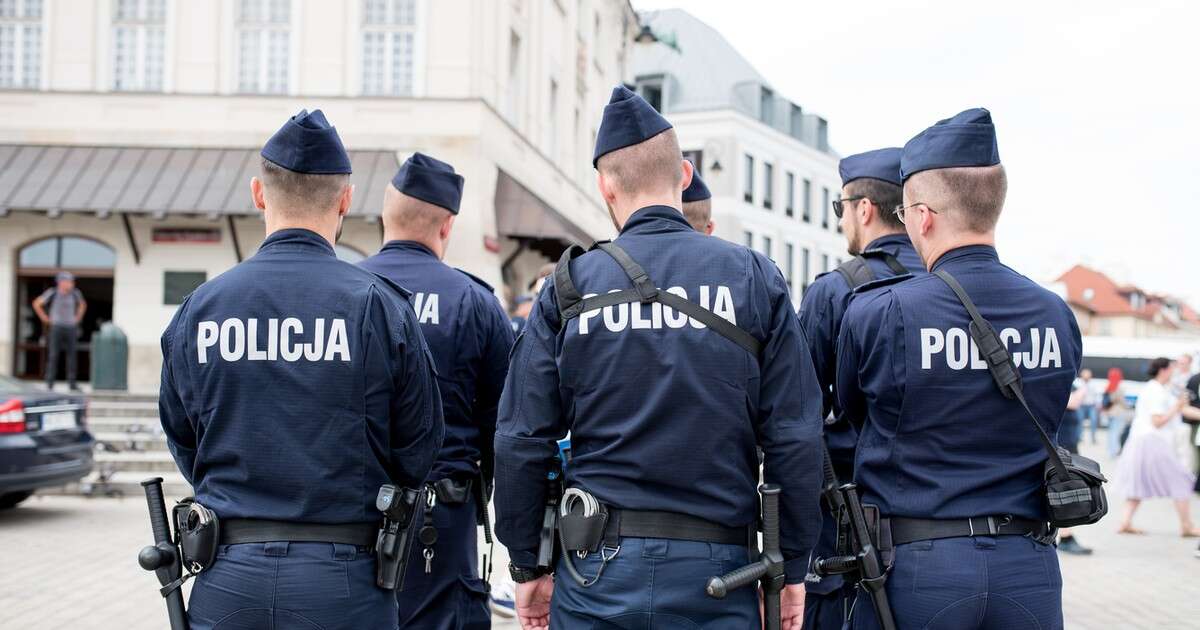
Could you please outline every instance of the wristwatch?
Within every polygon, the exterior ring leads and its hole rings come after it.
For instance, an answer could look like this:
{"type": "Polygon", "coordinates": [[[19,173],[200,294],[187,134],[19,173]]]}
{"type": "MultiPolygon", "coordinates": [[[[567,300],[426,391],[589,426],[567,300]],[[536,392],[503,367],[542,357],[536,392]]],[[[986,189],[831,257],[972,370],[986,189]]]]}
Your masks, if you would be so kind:
{"type": "Polygon", "coordinates": [[[514,582],[519,583],[525,583],[536,579],[542,576],[544,572],[538,569],[530,569],[517,566],[510,562],[508,566],[510,575],[514,582]]]}

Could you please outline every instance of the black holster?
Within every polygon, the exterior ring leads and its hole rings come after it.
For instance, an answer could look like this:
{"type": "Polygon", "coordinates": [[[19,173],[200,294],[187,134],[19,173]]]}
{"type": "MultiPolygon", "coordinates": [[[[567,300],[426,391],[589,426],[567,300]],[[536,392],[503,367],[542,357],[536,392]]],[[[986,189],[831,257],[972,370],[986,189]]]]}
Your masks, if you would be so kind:
{"type": "Polygon", "coordinates": [[[194,497],[187,497],[177,502],[172,511],[184,566],[193,574],[198,574],[211,567],[216,560],[220,539],[220,522],[216,513],[197,502],[194,497]]]}
{"type": "Polygon", "coordinates": [[[375,506],[384,514],[384,521],[378,533],[375,546],[376,556],[376,585],[385,590],[402,590],[412,542],[416,535],[416,525],[418,521],[415,516],[420,506],[424,504],[428,489],[424,487],[420,489],[400,488],[386,483],[381,487],[375,506]]]}

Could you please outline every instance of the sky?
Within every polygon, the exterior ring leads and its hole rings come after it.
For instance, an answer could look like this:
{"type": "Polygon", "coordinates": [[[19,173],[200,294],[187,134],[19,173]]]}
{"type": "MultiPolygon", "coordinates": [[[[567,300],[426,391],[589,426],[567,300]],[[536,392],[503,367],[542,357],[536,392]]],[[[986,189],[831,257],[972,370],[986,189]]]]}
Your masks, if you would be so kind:
{"type": "Polygon", "coordinates": [[[987,3],[934,0],[825,0],[632,0],[636,10],[683,8],[719,30],[782,96],[829,120],[831,145],[841,155],[902,144],[924,128],[969,107],[987,107],[996,126],[1001,159],[1008,172],[1009,192],[996,237],[1002,261],[1038,281],[1051,281],[1078,262],[1150,291],[1175,294],[1200,307],[1200,41],[1194,33],[1200,21],[1200,2],[1155,0],[1135,2],[1052,0],[987,3]]]}

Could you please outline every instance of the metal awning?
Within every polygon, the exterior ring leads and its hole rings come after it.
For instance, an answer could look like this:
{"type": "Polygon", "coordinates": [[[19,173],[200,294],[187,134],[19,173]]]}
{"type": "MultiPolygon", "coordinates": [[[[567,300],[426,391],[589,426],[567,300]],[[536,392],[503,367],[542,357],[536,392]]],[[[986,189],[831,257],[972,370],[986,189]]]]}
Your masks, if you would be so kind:
{"type": "MultiPolygon", "coordinates": [[[[44,211],[53,214],[65,212],[122,213],[147,214],[160,217],[175,215],[203,215],[211,217],[258,214],[250,199],[249,180],[260,173],[258,149],[234,148],[178,148],[50,145],[0,145],[0,216],[11,210],[44,211]]],[[[399,166],[394,151],[350,151],[353,171],[351,182],[356,186],[351,215],[378,216],[384,189],[399,166]]]]}
{"type": "Polygon", "coordinates": [[[595,240],[583,230],[539,198],[513,178],[503,171],[499,171],[497,180],[494,204],[496,211],[498,232],[504,236],[538,239],[549,238],[588,246],[595,240]]]}

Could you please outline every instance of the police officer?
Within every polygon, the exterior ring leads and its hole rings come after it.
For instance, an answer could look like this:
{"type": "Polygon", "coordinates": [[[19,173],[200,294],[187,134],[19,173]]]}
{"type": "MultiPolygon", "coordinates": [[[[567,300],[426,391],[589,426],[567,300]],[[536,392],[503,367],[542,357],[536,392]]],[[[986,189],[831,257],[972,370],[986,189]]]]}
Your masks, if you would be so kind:
{"type": "MultiPolygon", "coordinates": [[[[896,283],[885,280],[860,288],[848,307],[839,336],[836,393],[847,418],[861,426],[854,472],[865,503],[877,505],[889,524],[895,556],[885,587],[899,628],[1062,628],[1061,577],[1044,506],[1043,469],[1047,456],[1034,426],[1019,404],[1002,394],[971,338],[968,312],[947,281],[935,274],[896,283]]],[[[994,229],[1004,204],[1007,182],[989,112],[974,108],[937,123],[905,144],[901,160],[904,205],[895,210],[930,272],[949,272],[1006,344],[1022,376],[1028,404],[1051,436],[1058,427],[1081,356],[1080,333],[1070,310],[1058,296],[1000,263],[994,243],[994,229]]],[[[853,627],[866,629],[877,625],[870,600],[860,596],[853,627]]]]}
{"type": "MultiPolygon", "coordinates": [[[[799,314],[823,396],[826,421],[824,435],[838,482],[851,481],[857,432],[851,424],[839,418],[832,390],[835,368],[837,334],[854,289],[869,282],[908,273],[924,273],[924,265],[892,210],[902,201],[900,173],[901,148],[885,148],[845,157],[838,165],[843,187],[841,198],[832,202],[834,212],[840,222],[852,258],[833,271],[819,275],[805,293],[799,314]]],[[[855,589],[838,575],[820,577],[810,573],[806,586],[805,627],[809,629],[841,629],[855,589]]],[[[815,557],[836,556],[837,523],[827,503],[822,502],[823,523],[815,557]]]]}
{"type": "MultiPolygon", "coordinates": [[[[523,627],[591,628],[618,618],[622,627],[759,627],[755,589],[736,590],[721,602],[704,596],[706,577],[744,565],[749,559],[747,541],[756,520],[757,444],[765,451],[765,480],[782,485],[783,551],[788,563],[783,608],[788,628],[798,628],[802,617],[804,568],[818,529],[820,397],[804,340],[780,271],[770,260],[744,247],[697,233],[680,214],[681,193],[693,175],[670,124],[640,97],[618,85],[604,111],[594,156],[600,189],[620,236],[586,255],[571,249],[541,293],[515,348],[501,405],[496,437],[498,534],[511,556],[510,572],[517,585],[517,612],[523,627]],[[555,578],[541,574],[536,557],[547,488],[545,474],[556,453],[556,441],[570,431],[572,444],[563,502],[573,515],[581,505],[589,553],[563,553],[555,578]]],[[[559,531],[568,540],[572,535],[564,518],[559,531]]]]}
{"type": "Polygon", "coordinates": [[[404,589],[398,594],[401,628],[489,629],[488,592],[477,565],[477,522],[483,523],[491,485],[496,409],[505,378],[513,335],[504,311],[488,283],[442,262],[460,206],[464,180],[450,165],[417,152],[402,165],[385,192],[382,214],[385,244],[379,253],[360,263],[362,267],[386,277],[414,292],[413,301],[421,328],[437,366],[446,430],[442,448],[427,481],[434,503],[426,513],[427,536],[436,531],[436,541],[423,540],[417,549],[421,555],[409,564],[404,589]]]}
{"type": "Polygon", "coordinates": [[[682,212],[686,220],[694,229],[710,236],[715,228],[715,224],[712,219],[712,210],[711,193],[698,172],[694,171],[691,182],[682,194],[682,212]]]}
{"type": "Polygon", "coordinates": [[[252,202],[263,212],[268,236],[254,256],[198,288],[183,302],[162,336],[163,357],[160,415],[170,450],[199,503],[215,512],[220,521],[221,543],[215,563],[198,576],[190,598],[192,630],[279,627],[396,628],[395,594],[376,587],[374,560],[370,551],[381,518],[374,501],[382,483],[416,487],[430,472],[443,435],[442,411],[432,364],[405,292],[386,279],[336,259],[333,245],[351,201],[350,161],[338,135],[319,109],[294,115],[262,148],[261,176],[251,179],[252,202]]]}

